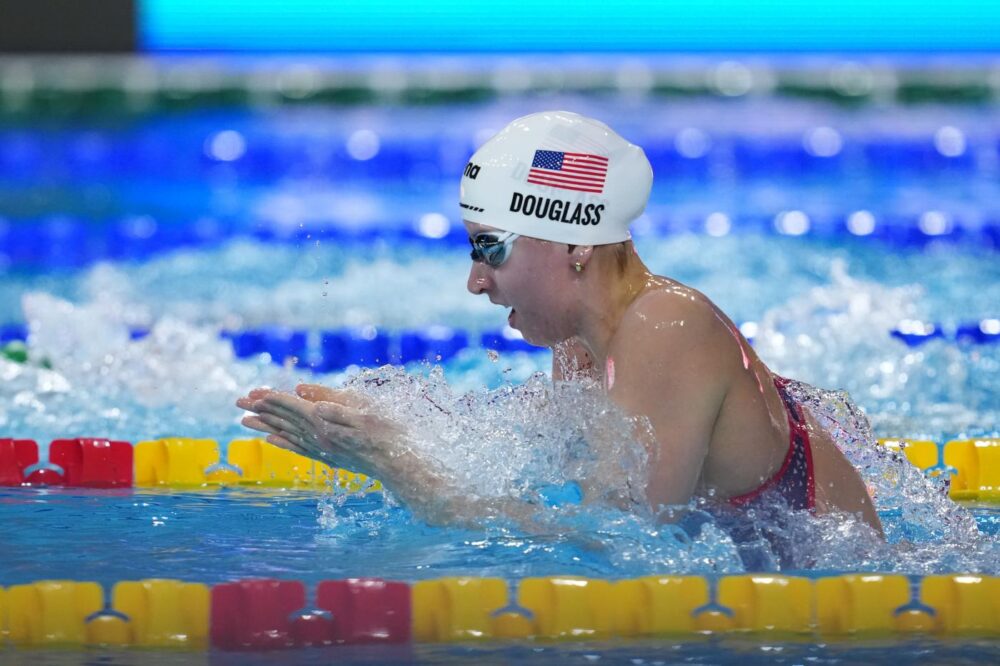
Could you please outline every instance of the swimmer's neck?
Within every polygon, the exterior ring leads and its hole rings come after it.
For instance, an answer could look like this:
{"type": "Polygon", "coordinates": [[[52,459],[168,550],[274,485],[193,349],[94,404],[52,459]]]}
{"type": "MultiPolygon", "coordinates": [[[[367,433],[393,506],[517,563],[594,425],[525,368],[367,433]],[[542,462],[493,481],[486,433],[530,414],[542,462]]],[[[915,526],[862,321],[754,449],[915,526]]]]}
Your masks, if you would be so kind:
{"type": "Polygon", "coordinates": [[[577,336],[599,368],[604,368],[611,343],[626,312],[641,294],[657,283],[658,277],[653,275],[635,252],[627,255],[624,271],[620,269],[614,258],[608,255],[596,256],[589,263],[583,275],[581,305],[576,324],[577,336]]]}

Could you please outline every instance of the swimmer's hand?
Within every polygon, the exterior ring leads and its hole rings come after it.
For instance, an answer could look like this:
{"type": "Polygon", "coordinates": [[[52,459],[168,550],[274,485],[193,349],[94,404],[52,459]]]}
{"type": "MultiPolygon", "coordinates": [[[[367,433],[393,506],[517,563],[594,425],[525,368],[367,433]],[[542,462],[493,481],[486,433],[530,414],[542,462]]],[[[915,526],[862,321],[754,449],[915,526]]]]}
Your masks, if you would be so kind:
{"type": "Polygon", "coordinates": [[[512,498],[479,499],[455,487],[449,474],[432,461],[417,454],[409,444],[409,433],[399,424],[381,416],[367,399],[351,391],[332,389],[318,385],[300,384],[292,394],[265,388],[255,389],[235,402],[237,406],[254,413],[241,419],[244,426],[266,433],[268,442],[318,461],[378,479],[418,515],[431,524],[462,524],[472,526],[490,517],[505,517],[529,528],[538,507],[512,498]]]}
{"type": "Polygon", "coordinates": [[[332,389],[318,385],[302,384],[296,387],[295,395],[265,388],[255,389],[236,402],[236,406],[254,413],[242,418],[242,424],[252,429],[267,433],[267,442],[327,464],[367,475],[384,481],[394,477],[405,433],[399,425],[378,415],[368,400],[352,391],[332,389]]]}

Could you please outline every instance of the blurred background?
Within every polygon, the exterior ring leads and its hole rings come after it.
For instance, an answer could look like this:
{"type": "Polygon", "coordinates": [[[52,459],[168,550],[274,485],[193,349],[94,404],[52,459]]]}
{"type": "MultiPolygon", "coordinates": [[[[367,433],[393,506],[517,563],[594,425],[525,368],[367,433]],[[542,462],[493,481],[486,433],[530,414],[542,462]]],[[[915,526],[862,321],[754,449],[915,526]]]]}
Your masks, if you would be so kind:
{"type": "MultiPolygon", "coordinates": [[[[93,306],[141,339],[168,317],[224,335],[238,357],[323,371],[388,362],[451,360],[467,349],[526,350],[496,310],[464,293],[468,248],[457,204],[458,177],[476,147],[516,116],[557,107],[597,117],[646,150],[656,174],[651,203],[632,231],[651,268],[701,288],[731,314],[776,368],[824,386],[847,387],[888,423],[929,433],[995,430],[997,349],[1000,326],[1000,3],[984,1],[724,0],[535,3],[405,2],[162,0],[0,0],[0,345],[34,338],[48,358],[68,351],[44,336],[66,336],[73,325],[53,315],[59,303],[93,306]],[[924,409],[920,422],[891,420],[924,409]]],[[[547,364],[541,357],[525,364],[523,374],[547,364]]]]}

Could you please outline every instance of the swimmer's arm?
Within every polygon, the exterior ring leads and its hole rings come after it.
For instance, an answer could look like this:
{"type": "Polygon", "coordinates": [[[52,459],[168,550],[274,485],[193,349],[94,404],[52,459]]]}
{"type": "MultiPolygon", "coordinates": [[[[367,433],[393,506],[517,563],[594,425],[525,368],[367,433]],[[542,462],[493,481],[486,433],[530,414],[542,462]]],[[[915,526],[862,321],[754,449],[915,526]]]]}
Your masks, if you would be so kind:
{"type": "Polygon", "coordinates": [[[315,385],[298,385],[295,396],[268,389],[256,389],[237,401],[237,406],[252,412],[241,421],[248,427],[266,433],[268,442],[320,462],[354,471],[379,480],[419,516],[431,524],[480,524],[484,519],[497,518],[509,520],[529,531],[539,506],[514,498],[478,498],[455,486],[453,478],[434,460],[418,454],[409,443],[409,434],[401,424],[384,419],[374,411],[365,399],[351,392],[315,385]]]}
{"type": "Polygon", "coordinates": [[[371,470],[372,477],[376,478],[419,518],[430,525],[480,527],[484,522],[497,519],[512,522],[524,531],[531,531],[538,513],[538,505],[511,497],[485,498],[475,496],[457,487],[447,471],[430,460],[417,454],[401,440],[397,444],[395,453],[391,458],[371,470]]]}
{"type": "Polygon", "coordinates": [[[634,416],[645,417],[652,428],[652,434],[637,423],[636,437],[646,442],[650,454],[647,497],[652,508],[689,503],[699,482],[717,418],[728,387],[729,357],[723,351],[729,348],[725,330],[719,326],[709,305],[698,301],[657,303],[655,299],[647,306],[651,311],[634,313],[623,320],[609,353],[609,396],[618,405],[634,416]]]}

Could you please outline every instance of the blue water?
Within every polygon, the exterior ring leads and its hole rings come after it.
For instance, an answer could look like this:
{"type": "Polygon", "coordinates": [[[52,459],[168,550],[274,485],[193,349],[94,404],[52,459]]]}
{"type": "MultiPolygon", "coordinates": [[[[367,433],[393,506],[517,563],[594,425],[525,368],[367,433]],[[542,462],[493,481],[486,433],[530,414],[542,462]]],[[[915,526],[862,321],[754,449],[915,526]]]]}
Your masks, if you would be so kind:
{"type": "MultiPolygon", "coordinates": [[[[590,534],[573,532],[527,535],[498,524],[480,529],[435,528],[416,521],[404,507],[387,506],[381,494],[351,497],[342,503],[319,502],[315,492],[228,489],[187,492],[166,490],[79,491],[3,488],[0,495],[6,533],[0,547],[4,585],[25,583],[42,578],[92,580],[109,586],[117,581],[161,577],[216,583],[253,576],[303,580],[310,586],[322,580],[370,576],[409,581],[471,574],[516,579],[529,576],[574,575],[618,579],[657,573],[722,573],[742,570],[723,545],[703,545],[702,560],[688,556],[698,548],[675,542],[673,534],[665,531],[658,551],[659,563],[643,557],[641,550],[651,548],[628,526],[608,524],[590,534]]],[[[1000,532],[1000,510],[983,507],[973,509],[980,531],[995,538],[1000,532]]],[[[889,532],[900,519],[883,512],[889,532]]],[[[997,575],[996,563],[983,563],[983,569],[997,575]]],[[[829,571],[799,570],[800,574],[815,576],[829,571]]],[[[935,568],[940,572],[950,570],[944,565],[935,568]]]]}
{"type": "MultiPolygon", "coordinates": [[[[340,385],[358,376],[358,367],[321,375],[260,356],[240,359],[219,332],[280,324],[309,331],[366,326],[394,332],[439,324],[475,333],[502,328],[504,312],[464,291],[468,259],[459,230],[453,177],[486,133],[543,102],[515,96],[494,104],[439,108],[278,108],[79,121],[69,126],[26,123],[0,130],[0,319],[30,326],[28,366],[0,360],[0,434],[48,441],[61,436],[101,436],[135,441],[162,436],[245,437],[234,399],[259,384],[291,389],[300,380],[340,385]]],[[[775,98],[670,101],[558,96],[543,101],[605,118],[648,151],[658,177],[648,215],[635,224],[636,246],[651,268],[703,290],[738,322],[752,323],[759,355],[776,371],[823,388],[846,390],[870,420],[875,436],[949,438],[998,435],[1000,346],[939,339],[911,348],[889,335],[903,321],[937,322],[947,328],[1000,315],[1000,153],[1000,118],[992,107],[841,108],[775,98]]],[[[687,532],[621,513],[554,506],[531,533],[496,520],[460,527],[434,526],[390,496],[234,489],[89,491],[0,488],[0,585],[63,577],[109,584],[122,579],[173,577],[210,583],[261,576],[315,581],[352,576],[379,576],[410,581],[445,575],[526,576],[565,574],[619,578],[659,572],[721,574],[745,570],[730,540],[711,528],[687,532]]],[[[547,410],[515,388],[549,370],[549,353],[495,355],[473,345],[434,370],[414,363],[379,396],[418,418],[421,395],[470,406],[465,420],[422,422],[425,446],[449,464],[462,492],[539,492],[567,479],[526,456],[523,433],[546,432],[549,453],[560,451],[552,423],[574,429],[565,412],[547,410]],[[507,441],[473,426],[491,416],[519,424],[507,441]]],[[[889,545],[874,544],[849,523],[825,523],[807,531],[815,559],[787,570],[811,576],[853,570],[919,574],[958,571],[1000,572],[1000,510],[983,506],[959,510],[896,464],[876,459],[866,474],[904,477],[905,484],[881,487],[889,545]]],[[[350,659],[532,661],[763,661],[994,660],[995,645],[966,642],[914,642],[856,647],[725,641],[665,645],[441,648],[335,653],[350,659]]],[[[626,443],[610,468],[625,474],[626,443]]],[[[304,651],[295,659],[319,661],[332,653],[304,651]]]]}
{"type": "Polygon", "coordinates": [[[0,248],[11,266],[75,267],[100,258],[143,259],[162,249],[219,242],[235,234],[280,238],[384,232],[388,229],[436,235],[421,225],[428,215],[440,215],[454,228],[459,227],[455,178],[476,146],[514,117],[546,107],[567,108],[608,120],[626,137],[645,148],[657,175],[648,212],[635,231],[703,230],[712,212],[727,215],[734,231],[774,231],[777,217],[784,211],[800,211],[807,216],[805,235],[844,238],[856,233],[898,245],[964,238],[997,247],[1000,125],[992,105],[899,107],[875,105],[847,108],[799,100],[754,96],[720,100],[552,95],[542,100],[512,96],[491,103],[422,108],[387,106],[230,109],[181,114],[14,123],[0,132],[0,248]],[[871,213],[874,226],[856,223],[849,232],[852,214],[871,213]]]}
{"type": "MultiPolygon", "coordinates": [[[[231,406],[241,389],[264,383],[291,388],[297,380],[341,383],[344,372],[317,376],[303,368],[282,369],[261,358],[234,359],[229,343],[218,339],[219,332],[277,324],[310,331],[370,325],[393,332],[439,324],[478,333],[503,327],[504,311],[464,291],[468,259],[465,251],[446,244],[278,244],[236,239],[217,249],[183,250],[139,262],[115,262],[58,274],[22,273],[0,283],[0,308],[8,320],[34,321],[34,356],[56,358],[61,381],[34,368],[8,367],[4,394],[27,401],[21,406],[0,402],[0,427],[44,439],[62,437],[69,430],[134,440],[160,435],[198,433],[224,440],[244,435],[231,406]],[[130,328],[152,329],[148,338],[130,340],[130,328]],[[84,402],[69,387],[83,383],[91,390],[84,402]],[[197,382],[197,395],[186,389],[197,382]]],[[[637,245],[651,267],[704,291],[738,322],[757,322],[757,350],[776,371],[822,387],[846,389],[873,420],[877,436],[945,439],[996,434],[999,408],[993,379],[1000,364],[1000,344],[958,344],[941,338],[912,349],[889,335],[904,320],[932,321],[951,326],[996,315],[1000,296],[1000,267],[995,251],[972,244],[897,248],[889,255],[881,245],[861,238],[843,242],[748,233],[717,237],[690,233],[638,239],[637,245]]],[[[446,377],[456,391],[520,381],[550,366],[550,355],[505,354],[496,362],[473,346],[443,365],[446,377]]]]}
{"type": "MultiPolygon", "coordinates": [[[[892,663],[897,664],[926,664],[930,663],[971,665],[995,662],[1000,651],[995,640],[984,639],[935,640],[919,639],[817,643],[768,641],[729,637],[686,640],[577,643],[558,643],[455,645],[414,644],[405,646],[375,646],[320,648],[252,653],[142,651],[141,663],[167,666],[178,664],[244,665],[357,663],[430,664],[444,663],[527,664],[603,664],[657,665],[676,663],[699,664],[844,664],[892,663]]],[[[137,664],[137,655],[134,651],[93,649],[85,652],[71,652],[63,650],[30,650],[31,663],[47,666],[66,666],[72,664],[137,664]]],[[[25,652],[0,651],[0,663],[23,663],[25,652]]]]}

